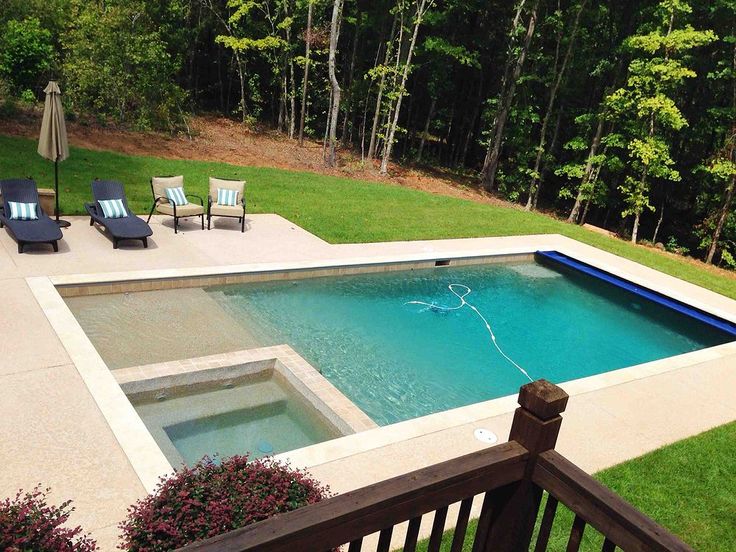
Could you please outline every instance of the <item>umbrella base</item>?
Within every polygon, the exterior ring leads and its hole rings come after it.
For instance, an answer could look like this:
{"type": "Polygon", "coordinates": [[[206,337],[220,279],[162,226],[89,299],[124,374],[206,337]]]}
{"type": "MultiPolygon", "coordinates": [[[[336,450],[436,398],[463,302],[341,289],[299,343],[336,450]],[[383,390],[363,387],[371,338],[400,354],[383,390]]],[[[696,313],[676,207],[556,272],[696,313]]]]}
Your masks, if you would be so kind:
{"type": "Polygon", "coordinates": [[[69,221],[58,219],[55,221],[58,226],[62,228],[66,228],[72,225],[71,224],[69,221]]]}

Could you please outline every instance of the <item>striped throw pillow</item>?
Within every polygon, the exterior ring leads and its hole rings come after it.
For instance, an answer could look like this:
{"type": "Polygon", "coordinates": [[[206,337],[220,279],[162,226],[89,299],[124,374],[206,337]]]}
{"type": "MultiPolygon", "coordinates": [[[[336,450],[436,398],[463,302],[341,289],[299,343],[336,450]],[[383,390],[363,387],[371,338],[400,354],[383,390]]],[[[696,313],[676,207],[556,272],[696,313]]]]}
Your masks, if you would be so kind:
{"type": "Polygon", "coordinates": [[[217,204],[225,206],[236,206],[237,203],[238,191],[234,190],[218,188],[217,193],[217,204]]]}
{"type": "Polygon", "coordinates": [[[170,203],[177,206],[181,206],[186,205],[189,203],[185,195],[183,187],[176,187],[174,188],[166,188],[165,190],[166,196],[170,203]]]}
{"type": "Polygon", "coordinates": [[[124,206],[122,199],[111,199],[109,200],[100,200],[99,203],[102,209],[105,218],[123,218],[129,216],[124,206]]]}
{"type": "Polygon", "coordinates": [[[8,204],[10,211],[10,220],[38,220],[37,211],[37,204],[33,202],[27,203],[15,202],[9,201],[8,204]]]}

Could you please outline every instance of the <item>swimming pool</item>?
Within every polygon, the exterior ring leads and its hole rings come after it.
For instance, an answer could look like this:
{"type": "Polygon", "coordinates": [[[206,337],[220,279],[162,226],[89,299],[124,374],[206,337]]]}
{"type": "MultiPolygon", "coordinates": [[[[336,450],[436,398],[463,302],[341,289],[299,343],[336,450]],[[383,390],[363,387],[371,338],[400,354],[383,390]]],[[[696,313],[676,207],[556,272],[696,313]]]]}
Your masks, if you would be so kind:
{"type": "MultiPolygon", "coordinates": [[[[288,343],[380,426],[514,393],[528,380],[516,363],[534,379],[542,377],[559,383],[725,343],[732,340],[731,335],[578,271],[555,265],[545,265],[530,261],[447,267],[218,286],[198,290],[197,310],[186,311],[186,302],[177,301],[178,321],[200,317],[218,322],[196,328],[201,334],[199,355],[210,354],[246,342],[248,347],[288,343]],[[448,288],[451,283],[466,286],[472,291],[464,299],[478,311],[465,307],[447,311],[461,302],[448,288]],[[214,336],[236,337],[235,344],[218,342],[214,336]],[[495,346],[482,319],[486,318],[496,338],[495,346]],[[217,341],[217,350],[206,348],[217,341]]],[[[150,348],[140,346],[152,329],[126,309],[142,301],[109,301],[110,296],[72,297],[65,299],[105,361],[113,357],[123,367],[163,360],[150,358],[150,348]],[[108,310],[113,309],[117,320],[136,320],[111,336],[108,310]]],[[[169,332],[164,350],[173,359],[189,354],[191,335],[177,347],[177,332],[169,332]]],[[[146,298],[144,303],[166,310],[167,296],[178,296],[168,290],[130,293],[146,298]]]]}
{"type": "Polygon", "coordinates": [[[528,379],[513,363],[520,365],[533,379],[542,378],[558,383],[721,344],[733,340],[728,334],[576,271],[528,262],[456,267],[214,287],[206,290],[232,317],[251,330],[260,344],[289,343],[331,382],[380,425],[387,424],[515,393],[528,379]],[[450,308],[461,303],[447,286],[458,283],[473,291],[465,298],[489,322],[501,351],[494,346],[483,320],[469,307],[451,310],[410,303],[416,301],[450,308]]]}

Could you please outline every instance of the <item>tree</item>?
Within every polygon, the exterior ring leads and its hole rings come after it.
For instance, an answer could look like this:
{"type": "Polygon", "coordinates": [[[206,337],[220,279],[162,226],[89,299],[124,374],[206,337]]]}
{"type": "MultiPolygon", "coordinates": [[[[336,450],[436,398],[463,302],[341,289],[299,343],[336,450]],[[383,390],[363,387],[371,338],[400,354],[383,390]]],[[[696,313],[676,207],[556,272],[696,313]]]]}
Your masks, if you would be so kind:
{"type": "MultiPolygon", "coordinates": [[[[546,145],[548,124],[552,116],[557,96],[571,58],[579,26],[581,15],[588,0],[582,0],[579,4],[575,13],[574,21],[568,39],[568,44],[561,64],[558,69],[557,54],[556,58],[554,79],[549,94],[548,104],[541,125],[539,142],[537,149],[534,166],[531,176],[531,183],[529,189],[526,210],[530,210],[537,207],[538,194],[542,184],[542,161],[546,145]]],[[[561,32],[556,51],[558,52],[563,33],[561,32]]]]}
{"type": "Polygon", "coordinates": [[[626,205],[621,216],[634,215],[631,241],[636,244],[641,216],[645,209],[654,210],[649,202],[649,190],[652,178],[678,182],[681,177],[671,156],[668,140],[670,131],[678,131],[687,125],[687,121],[677,106],[673,96],[686,79],[695,77],[696,73],[687,67],[683,58],[694,48],[710,43],[716,38],[712,30],[698,31],[688,24],[676,29],[676,23],[692,11],[690,5],[681,0],[663,0],[657,4],[655,27],[652,31],[630,37],[625,43],[635,56],[629,66],[628,85],[613,92],[606,100],[608,106],[624,124],[630,141],[628,147],[630,173],[620,187],[626,205]]]}
{"type": "Polygon", "coordinates": [[[42,27],[38,17],[29,17],[22,20],[10,20],[0,27],[0,77],[8,82],[16,94],[31,89],[45,80],[55,60],[50,31],[42,27]]]}
{"type": "Polygon", "coordinates": [[[328,120],[328,148],[325,160],[329,167],[334,167],[336,164],[336,138],[338,118],[340,106],[340,99],[341,91],[336,72],[336,58],[340,29],[343,0],[334,0],[330,29],[330,36],[328,60],[328,69],[332,92],[328,120]]]}
{"type": "MultiPolygon", "coordinates": [[[[272,54],[286,47],[287,43],[277,34],[277,23],[269,0],[227,0],[227,8],[233,11],[228,15],[223,14],[213,0],[202,0],[219,21],[227,34],[216,35],[215,43],[221,44],[232,51],[236,62],[238,72],[240,88],[240,102],[239,109],[243,123],[247,122],[247,116],[248,112],[246,83],[247,73],[247,58],[251,53],[272,54]]],[[[271,66],[273,71],[276,65],[275,59],[271,66]]]]}
{"type": "Polygon", "coordinates": [[[508,119],[517,84],[519,80],[534,33],[537,20],[537,10],[540,0],[533,0],[529,10],[527,27],[521,44],[517,49],[516,38],[520,29],[522,15],[526,0],[520,0],[511,26],[509,51],[499,98],[499,106],[494,119],[491,132],[491,137],[481,173],[481,181],[485,190],[492,191],[496,190],[496,179],[500,158],[505,126],[508,119]]]}
{"type": "Polygon", "coordinates": [[[313,16],[314,0],[307,0],[308,4],[308,9],[306,29],[304,34],[305,46],[304,71],[303,77],[300,116],[298,139],[299,145],[303,147],[303,139],[307,101],[307,94],[309,74],[312,37],[312,20],[313,16]]]}
{"type": "MultiPolygon", "coordinates": [[[[389,126],[383,155],[380,170],[381,174],[386,174],[388,170],[388,166],[397,129],[401,110],[402,99],[406,93],[406,85],[410,70],[420,26],[427,12],[434,5],[434,0],[416,0],[416,9],[414,17],[414,27],[406,58],[401,74],[401,79],[397,95],[396,103],[393,109],[393,119],[389,126]]],[[[397,51],[397,60],[401,53],[400,47],[397,51]]]]}

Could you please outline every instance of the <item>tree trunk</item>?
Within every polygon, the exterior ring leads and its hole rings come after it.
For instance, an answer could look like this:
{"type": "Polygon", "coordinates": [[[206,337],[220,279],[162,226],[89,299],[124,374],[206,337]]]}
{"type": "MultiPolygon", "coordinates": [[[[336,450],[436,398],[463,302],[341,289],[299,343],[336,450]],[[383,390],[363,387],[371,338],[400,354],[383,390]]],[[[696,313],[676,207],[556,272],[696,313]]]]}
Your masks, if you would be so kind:
{"type": "Polygon", "coordinates": [[[418,4],[413,33],[403,70],[398,96],[394,110],[392,123],[391,123],[386,141],[385,149],[380,169],[380,173],[386,175],[388,168],[388,163],[391,156],[392,148],[399,119],[402,101],[407,81],[420,26],[426,12],[433,4],[435,0],[417,0],[418,4]]]}
{"type": "MultiPolygon", "coordinates": [[[[377,94],[369,146],[367,156],[369,160],[375,158],[377,133],[381,112],[381,107],[382,103],[386,77],[385,71],[383,71],[379,82],[379,89],[377,94]]],[[[395,30],[398,19],[398,14],[395,14],[393,21],[388,43],[386,47],[384,62],[384,67],[388,66],[392,50],[391,46],[393,43],[395,30]]]]}
{"type": "Polygon", "coordinates": [[[711,244],[708,251],[706,259],[706,264],[712,264],[713,259],[715,254],[720,236],[729,213],[736,189],[736,175],[733,175],[727,193],[720,211],[716,227],[711,239],[711,244]]]}
{"type": "Polygon", "coordinates": [[[416,157],[416,161],[417,163],[421,161],[423,151],[430,124],[433,117],[436,106],[436,99],[433,95],[429,108],[429,109],[421,138],[416,157]]]}
{"type": "Polygon", "coordinates": [[[241,101],[240,103],[242,119],[242,123],[246,123],[246,102],[245,79],[245,68],[244,63],[241,59],[240,55],[236,53],[235,55],[237,68],[240,82],[240,89],[241,101]]]}
{"type": "Polygon", "coordinates": [[[584,190],[585,186],[590,180],[593,170],[593,158],[596,156],[598,148],[601,142],[604,125],[604,119],[602,115],[598,118],[598,124],[596,130],[589,152],[583,177],[579,186],[577,196],[574,204],[568,217],[567,222],[572,223],[576,222],[578,218],[583,198],[584,190]]]}
{"type": "Polygon", "coordinates": [[[666,201],[664,199],[660,210],[660,215],[652,237],[652,244],[656,244],[657,237],[663,220],[666,201]]]}
{"type": "Polygon", "coordinates": [[[309,0],[308,4],[307,25],[305,35],[305,43],[306,43],[304,75],[303,77],[299,132],[298,136],[299,146],[303,146],[303,140],[307,99],[307,93],[309,72],[311,45],[311,36],[313,9],[313,1],[309,0]]]}
{"type": "Polygon", "coordinates": [[[638,237],[638,231],[640,220],[641,210],[636,210],[635,217],[632,230],[631,243],[636,244],[638,237]]]}
{"type": "MultiPolygon", "coordinates": [[[[536,26],[538,0],[532,5],[526,32],[521,49],[515,63],[512,75],[505,90],[502,90],[501,104],[496,117],[491,139],[481,174],[481,181],[486,190],[491,191],[496,189],[496,178],[500,157],[505,125],[509,114],[517,83],[520,77],[536,26]]],[[[517,19],[514,24],[519,24],[517,19]]]]}
{"type": "Polygon", "coordinates": [[[352,109],[352,86],[359,39],[359,20],[356,20],[356,27],[348,75],[346,86],[345,112],[341,134],[341,140],[345,143],[347,132],[348,124],[351,117],[352,109]]]}
{"type": "Polygon", "coordinates": [[[586,4],[587,0],[583,0],[579,6],[570,35],[568,46],[561,66],[557,74],[551,90],[546,111],[543,119],[534,167],[527,202],[525,209],[528,211],[536,207],[539,191],[542,185],[541,167],[546,143],[546,132],[549,120],[552,115],[557,94],[565,74],[566,69],[571,57],[575,40],[579,26],[581,14],[586,4]]]}
{"type": "Polygon", "coordinates": [[[328,149],[325,161],[330,168],[336,166],[336,136],[341,92],[339,83],[336,74],[336,56],[339,34],[340,20],[343,0],[334,0],[330,30],[330,38],[328,62],[328,69],[332,92],[332,99],[329,117],[328,149]]]}

